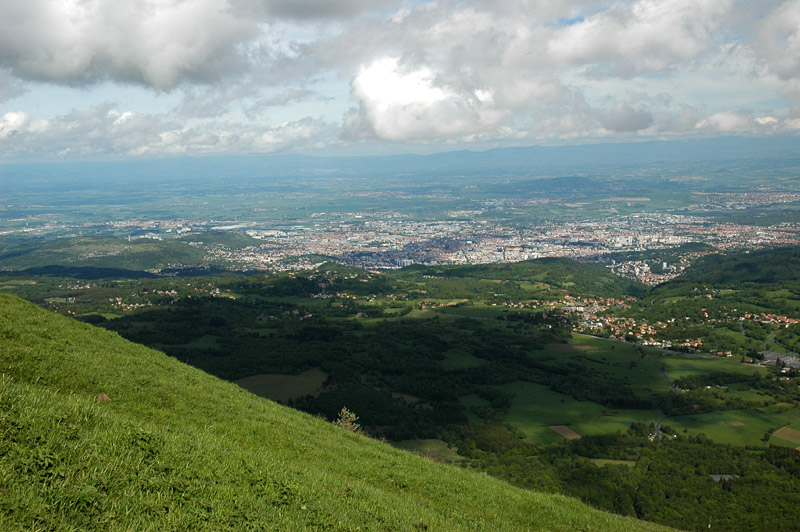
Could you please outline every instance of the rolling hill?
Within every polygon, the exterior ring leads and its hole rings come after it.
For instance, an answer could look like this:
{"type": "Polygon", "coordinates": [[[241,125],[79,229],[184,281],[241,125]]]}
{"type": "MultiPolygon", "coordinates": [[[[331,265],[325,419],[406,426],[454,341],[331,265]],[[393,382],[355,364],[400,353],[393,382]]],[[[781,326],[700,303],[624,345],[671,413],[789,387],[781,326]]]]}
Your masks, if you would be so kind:
{"type": "Polygon", "coordinates": [[[24,530],[332,530],[472,530],[659,530],[658,526],[597,511],[573,499],[517,489],[484,475],[438,464],[263,399],[150,349],[125,341],[116,334],[49,313],[13,296],[0,295],[0,528],[7,531],[24,530]]]}
{"type": "Polygon", "coordinates": [[[128,241],[122,238],[103,235],[56,239],[44,242],[24,241],[14,244],[12,249],[0,256],[4,269],[21,270],[56,265],[75,267],[88,267],[127,270],[147,270],[160,269],[175,265],[197,264],[203,261],[205,253],[180,239],[161,240],[139,239],[128,241]]]}
{"type": "Polygon", "coordinates": [[[717,287],[728,287],[739,288],[743,286],[794,283],[800,282],[800,247],[789,247],[769,248],[758,250],[732,253],[725,255],[713,255],[705,257],[690,267],[679,277],[667,284],[677,284],[707,285],[717,287]]]}

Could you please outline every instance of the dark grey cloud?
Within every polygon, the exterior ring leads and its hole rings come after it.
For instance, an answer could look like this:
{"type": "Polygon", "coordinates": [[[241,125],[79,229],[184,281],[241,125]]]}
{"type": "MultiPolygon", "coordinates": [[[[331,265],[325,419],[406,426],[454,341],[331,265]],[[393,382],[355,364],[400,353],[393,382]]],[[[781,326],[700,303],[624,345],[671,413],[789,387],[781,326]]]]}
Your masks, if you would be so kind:
{"type": "Polygon", "coordinates": [[[261,30],[254,21],[233,17],[225,0],[189,0],[163,1],[131,0],[124,2],[76,2],[41,0],[3,0],[0,4],[0,64],[20,79],[77,85],[90,84],[108,79],[119,82],[141,84],[163,90],[169,90],[184,82],[210,82],[241,71],[247,68],[238,47],[260,35],[261,30]]]}
{"type": "Polygon", "coordinates": [[[233,9],[240,13],[265,17],[269,16],[299,20],[314,20],[335,18],[347,18],[369,10],[380,10],[399,5],[401,1],[396,0],[259,0],[232,0],[233,9]]]}
{"type": "Polygon", "coordinates": [[[20,80],[12,76],[10,72],[0,68],[0,103],[23,94],[28,90],[20,80]]]}
{"type": "Polygon", "coordinates": [[[610,131],[621,132],[630,132],[642,130],[650,127],[653,123],[653,115],[648,111],[644,109],[636,109],[624,102],[620,102],[608,109],[601,109],[596,112],[598,120],[604,128],[610,131]]]}
{"type": "Polygon", "coordinates": [[[784,95],[794,99],[800,99],[800,0],[790,0],[784,2],[780,2],[778,7],[768,13],[762,18],[754,44],[755,48],[765,60],[769,72],[777,76],[785,82],[784,95]]]}

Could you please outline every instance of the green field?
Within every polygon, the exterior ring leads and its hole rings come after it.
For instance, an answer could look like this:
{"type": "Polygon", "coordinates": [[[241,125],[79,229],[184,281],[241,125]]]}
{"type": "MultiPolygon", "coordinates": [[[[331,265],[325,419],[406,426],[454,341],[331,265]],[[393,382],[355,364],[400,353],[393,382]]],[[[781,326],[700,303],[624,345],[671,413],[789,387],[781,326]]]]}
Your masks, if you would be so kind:
{"type": "MultiPolygon", "coordinates": [[[[615,409],[608,409],[596,403],[576,400],[569,396],[551,390],[546,386],[523,381],[517,381],[513,383],[494,387],[512,396],[512,406],[502,418],[521,431],[530,441],[545,445],[556,443],[564,439],[548,427],[552,425],[566,425],[579,434],[607,434],[626,431],[632,422],[650,423],[659,419],[657,411],[646,411],[615,409]]],[[[486,406],[486,402],[474,396],[466,396],[461,399],[466,406],[479,405],[486,406]]]]}
{"type": "Polygon", "coordinates": [[[460,462],[465,458],[458,454],[457,450],[449,446],[446,442],[436,439],[415,439],[413,440],[403,440],[395,442],[392,445],[400,449],[411,451],[417,453],[434,460],[449,462],[460,462]]]}
{"type": "Polygon", "coordinates": [[[446,358],[441,362],[441,364],[445,370],[456,370],[480,366],[486,363],[486,361],[459,349],[450,349],[444,353],[446,358]]]}
{"type": "Polygon", "coordinates": [[[215,335],[204,335],[199,338],[193,341],[186,344],[189,347],[197,348],[202,349],[215,349],[221,347],[220,341],[220,337],[215,335]]]}
{"type": "Polygon", "coordinates": [[[600,467],[604,466],[609,465],[615,466],[620,465],[631,467],[635,465],[635,461],[626,460],[606,459],[589,459],[591,462],[600,467]]]}
{"type": "Polygon", "coordinates": [[[657,359],[658,363],[663,364],[667,374],[672,381],[683,377],[701,375],[713,372],[733,373],[743,375],[752,375],[753,373],[766,374],[768,369],[747,364],[742,364],[739,358],[735,357],[725,358],[707,356],[677,355],[666,355],[657,359]]]}
{"type": "Polygon", "coordinates": [[[770,437],[765,438],[770,431],[783,426],[796,427],[800,426],[800,411],[792,409],[782,413],[775,408],[762,408],[764,409],[714,412],[689,416],[680,416],[668,419],[665,423],[680,433],[691,434],[704,434],[711,439],[719,443],[743,446],[749,445],[760,446],[767,442],[787,445],[792,442],[780,442],[778,438],[770,437]]]}
{"type": "Polygon", "coordinates": [[[657,367],[642,358],[639,348],[631,344],[596,338],[579,334],[573,334],[567,345],[558,345],[548,346],[548,352],[554,352],[558,354],[557,361],[562,364],[572,362],[598,374],[601,378],[624,383],[639,397],[650,397],[654,394],[669,392],[669,387],[657,367]]]}
{"type": "MultiPolygon", "coordinates": [[[[683,377],[715,373],[730,373],[748,376],[755,372],[766,375],[765,368],[740,363],[738,359],[667,354],[655,349],[646,349],[650,360],[644,359],[639,349],[633,345],[575,334],[567,344],[553,344],[534,354],[534,358],[554,367],[566,366],[590,373],[595,379],[624,383],[636,395],[644,398],[673,393],[660,370],[662,364],[671,380],[683,377]]],[[[491,409],[489,401],[474,394],[460,396],[460,403],[466,407],[468,419],[475,423],[483,422],[488,414],[509,423],[521,431],[529,441],[550,446],[561,441],[562,437],[549,429],[549,425],[564,425],[581,435],[609,434],[626,431],[632,423],[651,424],[661,417],[655,409],[608,408],[594,401],[582,401],[552,390],[546,385],[523,381],[516,382],[492,387],[511,396],[511,406],[502,414],[491,409]]],[[[664,423],[672,429],[690,435],[703,433],[715,441],[737,445],[761,445],[767,431],[791,423],[800,417],[800,411],[788,404],[785,412],[777,413],[769,409],[748,409],[670,417],[664,423]]],[[[758,405],[775,402],[768,393],[741,384],[736,383],[711,390],[726,400],[735,399],[758,405]]],[[[466,367],[481,360],[451,352],[446,361],[447,367],[466,367]]]]}
{"type": "Polygon", "coordinates": [[[27,247],[2,261],[5,267],[20,269],[58,264],[62,265],[113,268],[122,268],[132,270],[146,270],[163,268],[176,264],[199,264],[205,257],[205,252],[190,245],[182,239],[169,238],[164,240],[155,240],[146,238],[129,241],[124,239],[107,236],[89,236],[63,239],[57,239],[27,247]]]}
{"type": "Polygon", "coordinates": [[[745,383],[735,383],[723,388],[723,392],[726,397],[731,397],[741,399],[741,400],[756,403],[763,402],[772,400],[770,396],[767,392],[761,390],[753,389],[745,383]]]}
{"type": "Polygon", "coordinates": [[[284,403],[290,399],[306,395],[314,395],[318,394],[329,375],[318,368],[313,368],[296,375],[266,374],[255,375],[232,381],[236,384],[256,395],[284,403]]]}

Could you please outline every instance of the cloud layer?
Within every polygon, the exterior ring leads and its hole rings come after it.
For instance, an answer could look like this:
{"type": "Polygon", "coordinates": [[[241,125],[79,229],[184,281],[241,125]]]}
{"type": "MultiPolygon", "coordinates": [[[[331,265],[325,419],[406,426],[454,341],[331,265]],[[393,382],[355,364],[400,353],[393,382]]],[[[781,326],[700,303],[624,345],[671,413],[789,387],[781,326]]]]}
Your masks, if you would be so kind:
{"type": "Polygon", "coordinates": [[[0,9],[0,156],[257,152],[282,150],[349,149],[368,139],[396,144],[399,152],[417,142],[428,145],[521,143],[704,134],[797,134],[800,117],[800,0],[620,0],[616,1],[472,0],[395,1],[391,0],[132,0],[123,3],[98,0],[3,0],[0,9]],[[65,103],[60,110],[41,115],[37,99],[49,96],[62,89],[65,103]],[[138,88],[136,102],[116,101],[107,93],[108,84],[138,88]],[[67,102],[81,89],[78,107],[67,102]]]}

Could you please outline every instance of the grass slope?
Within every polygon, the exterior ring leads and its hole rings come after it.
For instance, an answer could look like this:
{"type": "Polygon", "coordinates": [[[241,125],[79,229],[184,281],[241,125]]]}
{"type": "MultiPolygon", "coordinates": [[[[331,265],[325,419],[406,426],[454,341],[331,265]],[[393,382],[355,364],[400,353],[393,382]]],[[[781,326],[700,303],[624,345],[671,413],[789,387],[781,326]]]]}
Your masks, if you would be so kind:
{"type": "Polygon", "coordinates": [[[702,258],[685,271],[682,275],[671,281],[660,286],[662,290],[669,287],[682,285],[726,287],[739,288],[743,286],[764,285],[800,282],[800,247],[786,247],[744,252],[738,252],[727,255],[712,255],[702,258]]]}
{"type": "Polygon", "coordinates": [[[0,530],[32,530],[192,530],[463,530],[656,530],[660,527],[596,511],[573,499],[519,490],[484,475],[430,462],[260,398],[149,349],[123,340],[115,334],[48,313],[13,296],[0,296],[0,530]],[[111,401],[94,401],[99,393],[107,394],[111,401]]]}
{"type": "Polygon", "coordinates": [[[0,256],[0,264],[5,268],[20,270],[55,265],[133,270],[146,270],[166,268],[171,265],[184,265],[202,263],[206,253],[182,240],[176,239],[163,240],[137,239],[129,242],[125,239],[109,236],[83,236],[71,238],[62,238],[44,242],[28,242],[21,244],[19,248],[0,256]]]}

